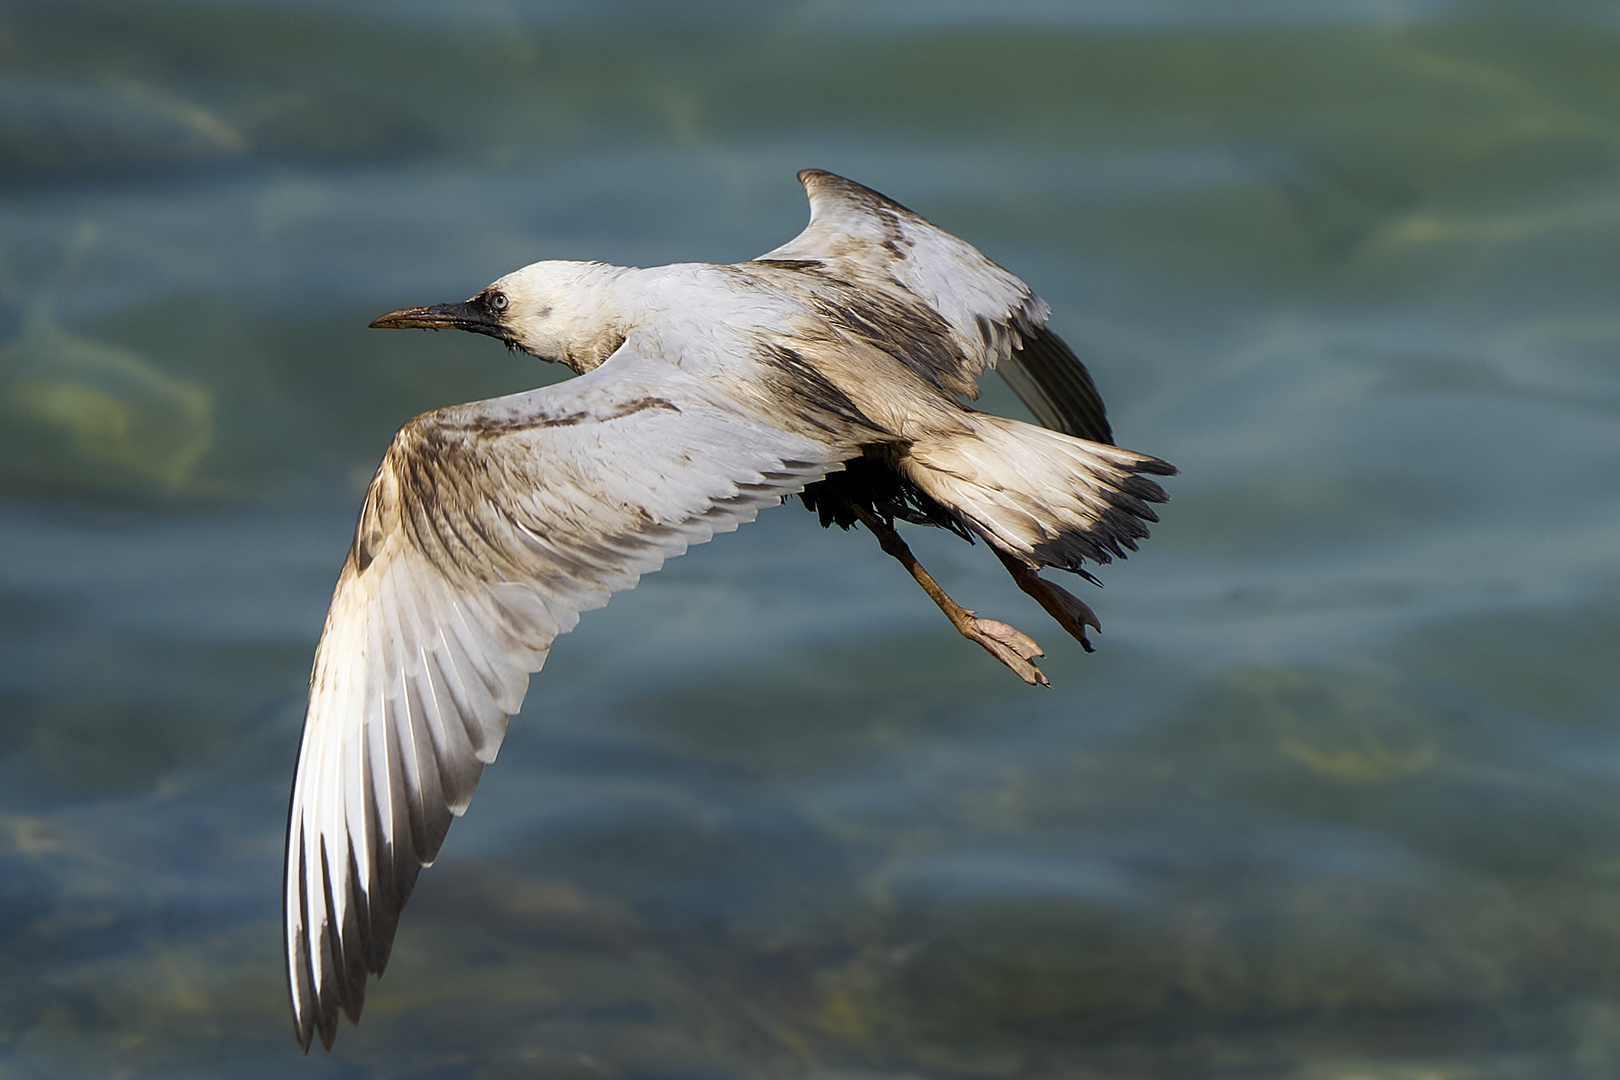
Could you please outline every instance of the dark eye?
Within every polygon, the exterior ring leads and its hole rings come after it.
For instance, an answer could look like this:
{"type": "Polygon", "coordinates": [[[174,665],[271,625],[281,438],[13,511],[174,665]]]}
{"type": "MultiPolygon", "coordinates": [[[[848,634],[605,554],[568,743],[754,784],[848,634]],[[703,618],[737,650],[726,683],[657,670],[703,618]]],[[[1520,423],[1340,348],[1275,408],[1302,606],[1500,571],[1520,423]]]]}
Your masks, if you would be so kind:
{"type": "Polygon", "coordinates": [[[490,294],[488,298],[488,306],[493,310],[497,312],[502,312],[506,310],[509,302],[508,298],[504,292],[497,291],[490,294]]]}

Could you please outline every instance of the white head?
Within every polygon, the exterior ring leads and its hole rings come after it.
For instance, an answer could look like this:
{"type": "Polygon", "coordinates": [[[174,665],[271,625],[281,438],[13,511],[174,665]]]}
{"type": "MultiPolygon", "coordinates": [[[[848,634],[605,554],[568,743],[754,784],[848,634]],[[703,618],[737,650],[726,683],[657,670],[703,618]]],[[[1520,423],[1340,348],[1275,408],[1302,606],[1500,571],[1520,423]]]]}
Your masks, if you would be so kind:
{"type": "Polygon", "coordinates": [[[465,302],[404,309],[384,315],[369,325],[384,328],[453,328],[492,336],[541,359],[563,363],[581,373],[597,366],[623,342],[624,330],[612,284],[622,268],[591,262],[541,261],[505,275],[465,302]]]}

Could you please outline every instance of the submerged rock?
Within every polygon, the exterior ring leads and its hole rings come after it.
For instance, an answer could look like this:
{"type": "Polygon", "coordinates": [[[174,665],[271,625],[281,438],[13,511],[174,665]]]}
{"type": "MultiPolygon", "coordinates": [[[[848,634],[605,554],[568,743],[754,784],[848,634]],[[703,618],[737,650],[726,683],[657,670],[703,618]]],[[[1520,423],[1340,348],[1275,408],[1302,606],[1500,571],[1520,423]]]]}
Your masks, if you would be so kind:
{"type": "Polygon", "coordinates": [[[196,466],[214,443],[214,397],[207,388],[168,374],[131,350],[64,331],[55,323],[50,298],[41,297],[28,305],[20,337],[0,349],[0,488],[55,488],[177,493],[185,490],[196,466]]]}

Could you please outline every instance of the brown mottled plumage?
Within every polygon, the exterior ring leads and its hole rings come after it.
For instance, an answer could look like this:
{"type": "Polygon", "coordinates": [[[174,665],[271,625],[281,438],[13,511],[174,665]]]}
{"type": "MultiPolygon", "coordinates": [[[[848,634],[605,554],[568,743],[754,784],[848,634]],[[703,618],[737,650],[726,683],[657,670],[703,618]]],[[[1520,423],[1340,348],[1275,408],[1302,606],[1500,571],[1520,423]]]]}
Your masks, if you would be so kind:
{"type": "Polygon", "coordinates": [[[557,635],[665,561],[798,492],[825,524],[866,525],[964,633],[1029,683],[1043,682],[1036,643],[1011,627],[959,607],[935,584],[892,528],[896,518],[984,540],[1019,585],[1083,645],[1097,618],[1085,604],[1037,573],[1049,565],[1079,572],[1136,548],[1165,493],[1142,473],[1173,474],[1166,462],[1115,447],[1102,403],[1084,367],[1044,324],[1050,309],[1020,281],[966,244],[877,193],[827,172],[800,173],[811,200],[811,223],[796,239],[755,261],[729,266],[686,264],[643,270],[584,263],[539,262],[500,279],[467,302],[391,312],[373,326],[469,329],[573,369],[580,377],[552,387],[427,413],[401,428],[371,483],[317,651],[289,821],[285,890],[287,961],[297,1039],[332,1044],[339,1010],[359,1018],[369,974],[384,970],[402,905],[470,796],[557,635]],[[963,405],[985,369],[998,366],[1044,427],[976,412],[963,405]]]}

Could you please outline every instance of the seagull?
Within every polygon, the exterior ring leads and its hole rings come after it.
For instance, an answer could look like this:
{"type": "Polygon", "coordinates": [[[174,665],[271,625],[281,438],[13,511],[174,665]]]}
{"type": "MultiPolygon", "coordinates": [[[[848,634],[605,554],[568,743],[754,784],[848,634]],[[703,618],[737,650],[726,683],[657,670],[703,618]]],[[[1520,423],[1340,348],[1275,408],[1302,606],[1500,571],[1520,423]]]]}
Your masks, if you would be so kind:
{"type": "Polygon", "coordinates": [[[1085,367],[1045,324],[1051,309],[1024,284],[971,246],[875,191],[824,170],[799,173],[810,200],[810,224],[790,242],[748,263],[628,268],[589,262],[540,261],[502,277],[465,302],[393,310],[372,327],[455,329],[486,335],[578,374],[561,384],[422,414],[400,428],[370,483],[318,644],[290,808],[285,870],[285,944],[295,1036],[306,1053],[315,1034],[331,1049],[339,1011],[358,1022],[370,973],[383,974],[404,903],[476,787],[556,638],[661,564],[795,494],[827,525],[864,526],[913,577],[958,630],[1029,684],[1046,684],[1038,644],[1019,630],[956,604],[920,564],[894,528],[896,521],[939,527],[987,545],[1020,587],[1089,652],[1087,628],[1101,629],[1091,607],[1039,573],[1052,566],[1095,580],[1085,568],[1136,550],[1166,493],[1146,475],[1174,475],[1168,462],[1114,446],[1103,404],[1085,367]],[[997,368],[1040,425],[976,411],[966,405],[986,368],[997,368]]]}

